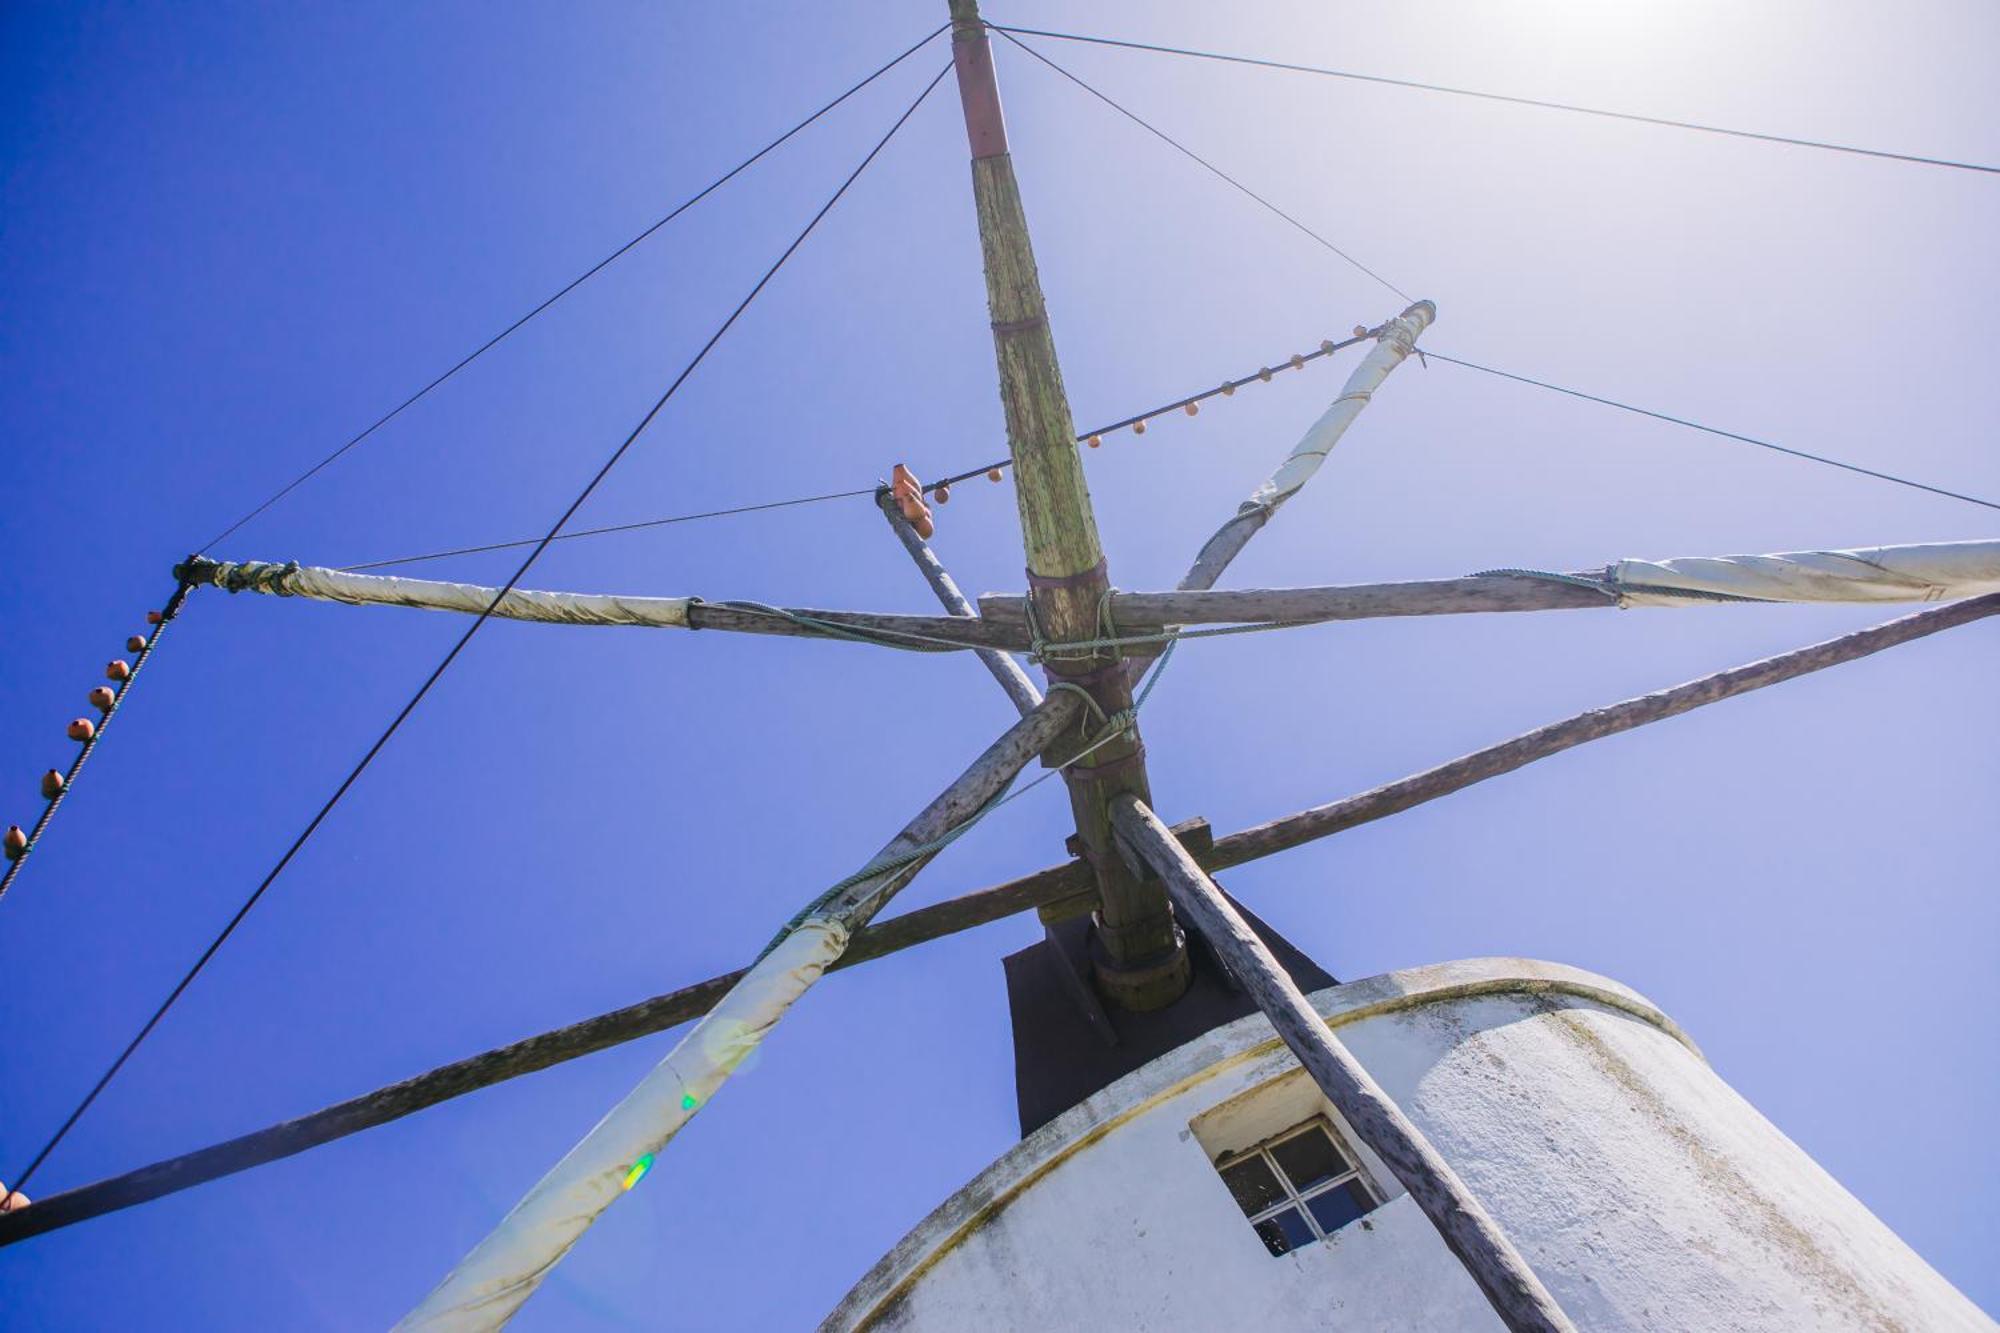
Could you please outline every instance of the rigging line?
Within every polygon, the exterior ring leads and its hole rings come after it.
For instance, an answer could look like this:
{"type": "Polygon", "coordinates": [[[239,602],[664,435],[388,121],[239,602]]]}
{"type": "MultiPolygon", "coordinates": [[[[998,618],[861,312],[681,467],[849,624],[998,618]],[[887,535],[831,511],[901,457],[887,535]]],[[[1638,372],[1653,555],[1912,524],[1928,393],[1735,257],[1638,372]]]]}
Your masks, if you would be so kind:
{"type": "Polygon", "coordinates": [[[953,66],[947,62],[927,84],[729,314],[571,502],[501,590],[465,631],[224,927],[26,1169],[13,1177],[13,1189],[20,1190],[97,1098],[313,834],[532,565],[734,324],[926,99],[953,66]]]}
{"type": "MultiPolygon", "coordinates": [[[[1415,298],[1310,227],[1246,185],[1053,60],[1017,38],[1006,28],[989,25],[1011,43],[1213,174],[1407,302],[1415,303],[1415,298]]],[[[1034,30],[1019,29],[1026,34],[1034,30]]],[[[1061,34],[1033,34],[1056,36],[1061,34]]]]}
{"type": "MultiPolygon", "coordinates": [[[[599,527],[560,534],[555,540],[562,541],[625,532],[712,518],[798,506],[874,494],[877,487],[864,488],[599,527]]],[[[447,558],[516,548],[535,544],[537,539],[528,538],[445,550],[422,554],[337,567],[342,572],[358,572],[447,558]]]]}
{"type": "MultiPolygon", "coordinates": [[[[1273,367],[1266,367],[1249,375],[1228,380],[1215,388],[1172,401],[1155,408],[1085,432],[1075,438],[1080,443],[1169,414],[1176,409],[1186,409],[1189,404],[1198,404],[1219,396],[1231,396],[1235,390],[1256,382],[1267,382],[1276,371],[1284,367],[1299,369],[1306,363],[1369,340],[1380,331],[1375,329],[1364,329],[1352,337],[1336,341],[1323,341],[1315,351],[1296,355],[1273,367]]],[[[1012,456],[941,479],[923,488],[928,493],[1012,466],[1012,456]]]]}
{"type": "Polygon", "coordinates": [[[1407,88],[1725,136],[1982,173],[2000,174],[2000,166],[1873,149],[1571,104],[1273,60],[1163,45],[1060,32],[988,24],[994,31],[1166,54],[1407,88]]]}
{"type": "MultiPolygon", "coordinates": [[[[1368,340],[1377,331],[1367,331],[1339,341],[1324,340],[1318,348],[1212,388],[1102,426],[1076,437],[1079,443],[1215,398],[1232,395],[1235,390],[1253,383],[1268,381],[1280,368],[1300,369],[1307,363],[1368,340]]],[[[579,530],[558,535],[558,541],[618,533],[680,523],[873,495],[881,488],[876,486],[579,530]]],[[[533,545],[537,539],[527,538],[458,548],[337,567],[342,572],[358,572],[533,545]]],[[[938,480],[923,488],[927,494],[1011,466],[1011,456],[938,480]]]]}
{"type": "MultiPolygon", "coordinates": [[[[1473,363],[1462,361],[1427,349],[1420,355],[1532,385],[1585,400],[1594,402],[1712,434],[1750,444],[1818,463],[1990,508],[2000,509],[2000,504],[1984,499],[1834,459],[1728,431],[1575,390],[1473,363]]],[[[1012,36],[1008,29],[989,24],[1015,45],[1159,137],[1211,171],[1216,175],[1352,264],[1408,299],[1406,295],[1341,250],[1273,204],[1200,157],[1084,81],[1031,47],[1012,36]]],[[[1063,38],[1071,35],[1022,29],[1022,32],[1040,36],[1063,38]]],[[[1181,54],[1202,55],[1207,53],[1181,51],[1176,48],[1146,48],[1181,54]]],[[[1301,66],[1282,66],[1314,72],[1336,73],[1332,71],[1320,71],[1301,66]]],[[[1111,42],[1107,44],[1140,46],[1143,44],[1111,42]]],[[[1098,41],[1106,39],[1070,38],[1081,41],[1098,41]]],[[[1974,169],[2000,172],[2000,168],[1981,168],[1974,169]]],[[[1848,150],[1862,153],[1869,150],[1848,150]]],[[[1218,59],[1235,59],[1227,57],[1214,57],[1218,59]]],[[[1276,63],[1272,62],[1248,62],[1253,63],[1276,63]]],[[[1502,98],[1498,100],[1520,100],[1502,98]]],[[[1910,159],[1926,161],[1931,159],[1910,159]]],[[[1478,96],[1498,96],[1484,94],[1478,96]]],[[[1948,163],[1944,165],[1964,165],[1948,163]]]]}
{"type": "Polygon", "coordinates": [[[547,298],[281,488],[195,550],[204,552],[234,533],[450,379],[564,297],[672,221],[905,60],[945,30],[945,23],[844,91],[685,200],[547,298]]]}
{"type": "Polygon", "coordinates": [[[1419,353],[1421,360],[1435,360],[1725,438],[1753,445],[1809,461],[1993,509],[2000,509],[2000,503],[1749,436],[1491,367],[1463,360],[1426,348],[1419,353]]]}
{"type": "Polygon", "coordinates": [[[56,811],[71,793],[83,767],[105,735],[113,719],[124,704],[140,673],[149,662],[160,640],[179,613],[191,589],[189,584],[180,583],[161,611],[159,622],[145,637],[127,672],[89,737],[82,742],[75,758],[29,832],[25,843],[0,875],[0,898],[4,896],[45,833],[56,811]]]}

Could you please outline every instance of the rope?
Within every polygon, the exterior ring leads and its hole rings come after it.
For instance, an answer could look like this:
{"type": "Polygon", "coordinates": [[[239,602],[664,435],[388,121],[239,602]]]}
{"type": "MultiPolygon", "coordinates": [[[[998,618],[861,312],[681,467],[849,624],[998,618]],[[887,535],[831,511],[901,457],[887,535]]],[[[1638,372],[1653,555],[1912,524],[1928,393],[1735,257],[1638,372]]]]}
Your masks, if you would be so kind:
{"type": "Polygon", "coordinates": [[[931,653],[973,650],[974,645],[911,631],[848,625],[816,618],[785,608],[752,601],[733,600],[708,604],[721,608],[779,619],[812,630],[819,635],[909,651],[931,653]]]}
{"type": "Polygon", "coordinates": [[[1512,576],[1557,583],[1582,588],[1601,593],[1615,601],[1621,596],[1616,585],[1606,579],[1597,579],[1543,570],[1512,567],[1502,567],[1475,571],[1470,577],[1512,576]]]}
{"type": "MultiPolygon", "coordinates": [[[[556,540],[564,541],[741,514],[806,505],[873,494],[873,488],[864,488],[606,526],[560,534],[556,540]]],[[[537,539],[526,538],[337,567],[344,572],[359,572],[458,556],[484,553],[533,545],[537,539]]]]}
{"type": "Polygon", "coordinates": [[[1627,595],[1633,593],[1676,597],[1697,601],[1736,603],[1772,604],[1771,599],[1753,597],[1710,590],[1626,583],[1610,577],[1595,578],[1536,569],[1507,567],[1477,571],[1470,577],[1511,576],[1533,579],[1582,588],[1601,593],[1624,607],[1627,595]]]}
{"type": "Polygon", "coordinates": [[[1521,375],[1452,357],[1427,348],[1425,354],[1431,359],[1676,425],[1835,468],[2000,511],[2000,503],[1771,442],[1521,375]]]}
{"type": "MultiPolygon", "coordinates": [[[[1070,662],[1094,657],[1103,651],[1174,643],[1179,640],[1218,637],[1298,627],[1318,623],[1313,621],[1269,621],[1195,629],[1177,628],[1139,634],[1117,634],[1114,629],[1098,637],[1071,641],[1050,641],[1042,638],[1030,601],[1024,604],[1029,625],[1030,645],[1027,658],[1036,662],[1070,662]]],[[[830,637],[899,650],[927,653],[975,651],[982,646],[914,631],[831,622],[790,609],[752,601],[731,600],[704,604],[734,611],[779,619],[811,631],[814,636],[830,637]]],[[[1108,598],[1100,618],[1108,617],[1108,598]]]]}
{"type": "MultiPolygon", "coordinates": [[[[1292,355],[1275,367],[1267,366],[1243,377],[1227,380],[1217,387],[1171,401],[1157,407],[1087,431],[1075,437],[1076,442],[1082,444],[1123,429],[1202,403],[1219,396],[1230,396],[1238,389],[1253,383],[1269,382],[1279,368],[1302,369],[1304,365],[1378,336],[1379,329],[1360,328],[1352,337],[1340,340],[1323,340],[1315,351],[1292,355]]],[[[924,488],[927,493],[987,474],[1011,467],[1013,459],[1008,457],[942,479],[924,488]]]]}
{"type": "Polygon", "coordinates": [[[76,756],[64,776],[62,784],[50,798],[27,836],[26,844],[0,875],[0,898],[5,895],[46,830],[56,810],[70,793],[82,768],[103,737],[115,715],[170,624],[179,612],[192,586],[184,581],[179,583],[161,612],[160,622],[146,638],[144,645],[134,657],[129,674],[118,685],[109,708],[104,710],[90,738],[82,742],[76,756]]]}
{"type": "MultiPolygon", "coordinates": [[[[948,23],[937,28],[685,200],[502,330],[402,402],[289,482],[197,549],[206,550],[234,533],[471,364],[494,347],[653,234],[905,60],[944,31],[948,23]]],[[[530,545],[532,540],[503,545],[530,545]]]]}
{"type": "Polygon", "coordinates": [[[79,1120],[280,875],[514,587],[718,343],[952,68],[948,62],[927,84],[728,315],[572,501],[491,602],[450,649],[259,884],[53,1136],[13,1180],[13,1189],[23,1189],[30,1177],[79,1120]]]}
{"type": "Polygon", "coordinates": [[[1173,55],[1399,87],[1733,137],[1982,173],[2000,173],[1997,166],[1791,137],[1544,100],[1307,65],[1193,49],[1060,32],[988,24],[1005,37],[1017,34],[1173,55]]]}
{"type": "Polygon", "coordinates": [[[1405,301],[1413,304],[1417,299],[1269,200],[1055,61],[1015,37],[1014,31],[1041,36],[1061,36],[1027,29],[1009,29],[988,24],[1011,43],[1216,176],[1405,301]]]}

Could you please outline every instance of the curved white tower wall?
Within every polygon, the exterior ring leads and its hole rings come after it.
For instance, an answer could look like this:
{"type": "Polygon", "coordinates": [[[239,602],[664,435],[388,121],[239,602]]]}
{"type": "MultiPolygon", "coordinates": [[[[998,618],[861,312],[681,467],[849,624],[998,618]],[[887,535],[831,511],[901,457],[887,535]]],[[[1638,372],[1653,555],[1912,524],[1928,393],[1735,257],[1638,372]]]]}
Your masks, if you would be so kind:
{"type": "MultiPolygon", "coordinates": [[[[1563,965],[1487,958],[1393,973],[1317,992],[1313,1003],[1482,1199],[1581,1330],[1991,1330],[1995,1325],[1716,1075],[1670,1019],[1620,985],[1563,965]]],[[[1274,1257],[1217,1171],[1292,1127],[1320,1123],[1351,1148],[1352,1137],[1259,1015],[1220,1028],[1129,1075],[1036,1131],[937,1209],[869,1273],[826,1320],[823,1329],[1032,1330],[1220,1329],[1495,1330],[1501,1325],[1415,1205],[1365,1152],[1355,1198],[1383,1200],[1371,1213],[1274,1257]]]]}

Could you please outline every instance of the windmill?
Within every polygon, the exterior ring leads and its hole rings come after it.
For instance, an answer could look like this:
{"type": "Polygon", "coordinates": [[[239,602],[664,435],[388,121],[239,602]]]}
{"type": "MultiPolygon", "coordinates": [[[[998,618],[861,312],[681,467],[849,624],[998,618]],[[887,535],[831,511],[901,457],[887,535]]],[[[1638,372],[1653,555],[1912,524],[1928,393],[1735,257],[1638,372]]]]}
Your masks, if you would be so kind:
{"type": "MultiPolygon", "coordinates": [[[[884,515],[946,601],[944,617],[889,616],[673,597],[579,595],[382,578],[293,565],[189,558],[161,627],[193,587],[417,606],[513,618],[805,636],[979,653],[1024,715],[864,866],[810,902],[745,974],[705,984],[683,1000],[524,1051],[477,1058],[494,1075],[714,1006],[656,1072],[567,1158],[411,1319],[414,1326],[504,1319],[592,1217],[634,1185],[681,1124],[703,1109],[744,1054],[826,968],[1010,909],[1041,907],[1086,1023],[1116,1026],[1114,1014],[1172,1012],[1200,975],[1256,999],[1352,1139],[1403,1189],[1509,1327],[1569,1327],[1559,1301],[1456,1168],[1326,1024],[1267,943],[1210,881],[1207,872],[1385,813],[1590,739],[1973,620],[1998,610],[1993,542],[1616,564],[1598,572],[1505,571],[1424,584],[1212,592],[1232,556],[1308,480],[1381,383],[1414,350],[1436,311],[1421,301],[1353,337],[1370,348],[1327,413],[1273,475],[1209,540],[1179,590],[1156,594],[1114,592],[1097,536],[1008,153],[985,28],[970,5],[954,5],[954,54],[973,155],[973,176],[1028,573],[1026,597],[985,599],[975,618],[923,541],[927,504],[962,478],[926,487],[905,473],[880,496],[884,515]],[[1270,630],[1365,616],[1719,604],[1794,599],[1964,601],[1549,728],[1386,790],[1224,840],[1166,828],[1150,808],[1137,715],[1145,664],[1158,671],[1176,642],[1216,628],[1270,630]],[[1064,775],[1076,821],[1074,860],[979,903],[952,904],[914,924],[869,926],[900,886],[1003,796],[1009,782],[1038,756],[1064,775]],[[1043,692],[1004,653],[1028,651],[1049,675],[1043,692]]],[[[459,1067],[446,1078],[409,1083],[217,1151],[12,1211],[0,1239],[13,1239],[101,1208],[155,1196],[187,1173],[237,1168],[421,1104],[482,1074],[459,1067]]],[[[1195,411],[1203,394],[1166,406],[1195,411]]]]}

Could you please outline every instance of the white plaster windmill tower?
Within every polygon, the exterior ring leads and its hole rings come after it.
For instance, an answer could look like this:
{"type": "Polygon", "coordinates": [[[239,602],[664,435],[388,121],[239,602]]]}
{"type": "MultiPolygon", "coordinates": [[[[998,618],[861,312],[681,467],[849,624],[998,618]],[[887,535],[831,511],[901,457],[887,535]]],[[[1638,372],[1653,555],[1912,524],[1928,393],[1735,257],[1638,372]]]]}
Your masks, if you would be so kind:
{"type": "MultiPolygon", "coordinates": [[[[1007,960],[1023,1140],[911,1230],[825,1320],[827,1329],[1105,1328],[1630,1329],[1983,1329],[1993,1324],[1714,1074],[1671,1019],[1613,980],[1520,958],[1461,960],[1340,985],[1222,893],[1208,874],[1389,814],[1570,747],[2000,612],[2000,541],[1617,563],[1583,574],[1511,570],[1423,583],[1215,592],[1230,559],[1304,485],[1438,314],[1426,301],[1311,356],[1368,346],[1340,393],[1273,474],[1206,543],[1176,591],[1120,594],[1110,586],[1007,146],[988,37],[972,0],[952,0],[952,31],[1011,453],[1028,570],[1028,595],[965,601],[928,548],[927,489],[903,471],[877,500],[949,612],[925,618],[778,608],[753,603],[526,591],[516,584],[486,588],[280,564],[189,558],[164,624],[194,587],[448,610],[537,621],[787,634],[977,653],[1023,715],[861,869],[811,899],[747,969],[469,1059],[216,1147],[0,1212],[0,1245],[268,1161],[515,1075],[700,1017],[665,1060],[567,1154],[403,1321],[407,1328],[487,1329],[502,1325],[824,971],[1034,907],[1046,938],[1007,960]],[[1153,812],[1136,710],[1180,638],[1371,617],[1798,600],[1950,602],[1898,620],[1557,723],[1384,787],[1218,839],[1198,820],[1168,829],[1153,812]],[[897,890],[991,808],[1037,757],[1067,782],[1077,829],[1068,861],[1008,884],[870,925],[897,890]],[[1023,650],[1047,671],[1039,687],[1009,654],[1023,650]]],[[[1270,370],[1162,408],[1187,411],[1270,370]]]]}

